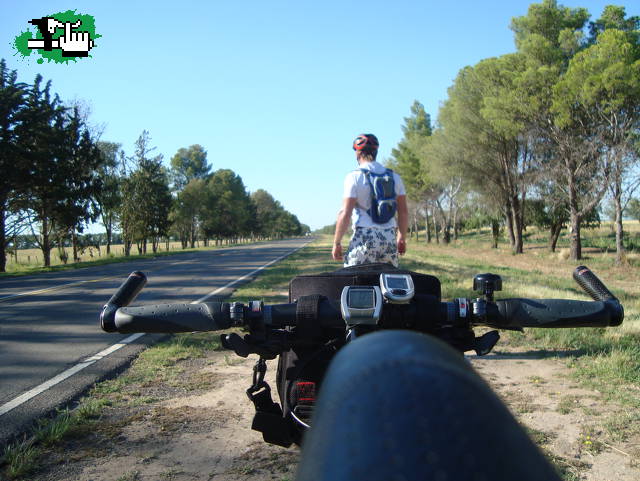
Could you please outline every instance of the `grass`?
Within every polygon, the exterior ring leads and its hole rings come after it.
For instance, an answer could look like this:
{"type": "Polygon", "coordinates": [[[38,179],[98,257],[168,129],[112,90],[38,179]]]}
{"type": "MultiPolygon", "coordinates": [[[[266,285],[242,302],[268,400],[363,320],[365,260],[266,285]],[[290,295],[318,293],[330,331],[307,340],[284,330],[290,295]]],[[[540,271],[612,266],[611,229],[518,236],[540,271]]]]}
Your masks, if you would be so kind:
{"type": "Polygon", "coordinates": [[[609,399],[640,408],[640,397],[637,392],[640,387],[640,286],[637,281],[640,276],[640,268],[633,265],[614,266],[612,253],[588,253],[588,259],[576,262],[547,253],[532,241],[523,255],[511,256],[507,245],[497,250],[489,248],[489,236],[468,236],[449,246],[410,243],[409,252],[402,265],[413,270],[432,273],[440,278],[444,298],[471,297],[471,281],[474,274],[485,272],[497,273],[503,277],[503,292],[497,293],[496,298],[516,297],[589,299],[570,276],[575,265],[585,264],[591,267],[619,298],[625,307],[625,320],[622,326],[614,328],[544,329],[527,329],[525,335],[507,332],[502,336],[509,344],[544,351],[570,353],[570,365],[581,384],[600,390],[609,399]]]}
{"type": "Polygon", "coordinates": [[[64,439],[74,436],[82,436],[91,430],[100,417],[103,408],[110,403],[106,400],[102,399],[84,398],[73,411],[68,408],[56,412],[54,416],[37,420],[29,438],[10,444],[5,448],[0,465],[4,467],[4,473],[7,479],[12,480],[22,478],[37,470],[40,464],[39,459],[43,453],[59,445],[64,439]]]}
{"type": "MultiPolygon", "coordinates": [[[[7,277],[30,275],[43,272],[55,272],[109,264],[126,262],[187,253],[208,250],[212,250],[235,246],[240,244],[223,244],[216,246],[214,242],[207,246],[192,248],[182,249],[180,242],[172,242],[168,251],[163,243],[160,245],[157,252],[153,253],[149,243],[147,254],[133,254],[129,256],[124,256],[122,245],[113,245],[111,255],[102,254],[95,256],[82,255],[79,262],[71,261],[65,265],[59,258],[57,249],[51,249],[51,266],[47,267],[42,265],[42,251],[35,249],[19,250],[17,264],[12,256],[7,257],[6,272],[0,274],[0,278],[7,277]],[[31,262],[32,257],[35,262],[31,262]]],[[[72,259],[71,248],[66,248],[70,259],[72,259]]],[[[134,245],[131,252],[138,252],[134,245]]]]}

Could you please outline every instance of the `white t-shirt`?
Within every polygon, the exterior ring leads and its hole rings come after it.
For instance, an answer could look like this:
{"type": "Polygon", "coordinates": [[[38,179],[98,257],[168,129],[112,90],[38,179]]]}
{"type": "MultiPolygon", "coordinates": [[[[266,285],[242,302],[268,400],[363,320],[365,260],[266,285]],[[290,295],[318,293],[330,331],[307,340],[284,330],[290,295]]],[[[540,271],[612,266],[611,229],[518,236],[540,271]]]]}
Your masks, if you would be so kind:
{"type": "MultiPolygon", "coordinates": [[[[367,227],[386,228],[397,227],[397,222],[395,216],[385,224],[375,224],[367,212],[371,205],[371,189],[364,173],[359,170],[361,168],[369,170],[377,174],[385,173],[386,167],[379,163],[375,161],[362,163],[358,170],[354,170],[346,175],[344,183],[344,198],[356,198],[356,203],[352,220],[352,225],[354,229],[357,227],[367,227]]],[[[395,192],[396,196],[402,195],[406,195],[405,188],[401,178],[397,173],[393,172],[395,192]]]]}

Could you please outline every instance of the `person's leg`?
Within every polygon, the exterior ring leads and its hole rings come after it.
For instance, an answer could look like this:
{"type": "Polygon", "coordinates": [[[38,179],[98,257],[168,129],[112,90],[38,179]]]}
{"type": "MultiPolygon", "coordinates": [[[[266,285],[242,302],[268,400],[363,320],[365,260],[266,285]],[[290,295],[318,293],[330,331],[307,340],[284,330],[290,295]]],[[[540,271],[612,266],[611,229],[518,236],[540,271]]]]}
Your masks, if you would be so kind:
{"type": "Polygon", "coordinates": [[[376,262],[375,257],[375,242],[374,229],[368,228],[356,228],[350,241],[348,249],[345,255],[345,259],[344,266],[346,267],[368,263],[376,262]]]}
{"type": "Polygon", "coordinates": [[[374,249],[376,256],[374,262],[378,262],[389,263],[398,268],[398,255],[396,235],[396,228],[390,228],[388,229],[377,229],[376,236],[376,244],[374,249]]]}

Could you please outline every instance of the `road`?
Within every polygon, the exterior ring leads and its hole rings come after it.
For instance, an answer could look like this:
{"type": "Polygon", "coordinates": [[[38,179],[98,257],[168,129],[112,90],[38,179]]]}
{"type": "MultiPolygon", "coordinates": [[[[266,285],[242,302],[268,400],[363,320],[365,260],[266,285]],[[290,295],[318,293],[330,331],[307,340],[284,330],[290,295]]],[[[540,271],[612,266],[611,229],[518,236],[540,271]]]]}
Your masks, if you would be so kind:
{"type": "Polygon", "coordinates": [[[267,264],[292,252],[307,243],[310,239],[292,239],[216,250],[187,253],[171,256],[23,277],[0,279],[0,445],[27,427],[33,419],[74,398],[91,384],[124,365],[143,348],[160,336],[145,335],[132,341],[129,336],[104,333],[99,329],[97,319],[101,307],[131,271],[140,270],[147,274],[148,284],[134,303],[177,302],[191,302],[213,293],[220,297],[228,294],[232,288],[220,289],[267,264]],[[21,400],[34,394],[34,389],[63,373],[67,375],[77,368],[78,372],[20,404],[21,400]],[[116,351],[107,355],[102,351],[124,340],[128,343],[116,351]],[[94,357],[98,352],[105,356],[97,361],[94,357]]]}

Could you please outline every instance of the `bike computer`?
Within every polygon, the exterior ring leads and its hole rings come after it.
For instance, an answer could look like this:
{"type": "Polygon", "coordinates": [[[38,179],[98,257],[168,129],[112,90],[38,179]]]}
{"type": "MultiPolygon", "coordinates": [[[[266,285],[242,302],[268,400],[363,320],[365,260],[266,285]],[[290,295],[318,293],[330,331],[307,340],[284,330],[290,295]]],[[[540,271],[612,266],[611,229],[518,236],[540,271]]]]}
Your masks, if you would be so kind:
{"type": "Polygon", "coordinates": [[[343,288],[341,296],[341,307],[342,317],[348,325],[355,324],[370,324],[375,325],[379,319],[382,307],[382,294],[379,286],[347,286],[343,288]]]}
{"type": "Polygon", "coordinates": [[[383,297],[392,303],[407,303],[414,297],[414,285],[411,275],[407,274],[380,273],[380,286],[383,297]]]}

